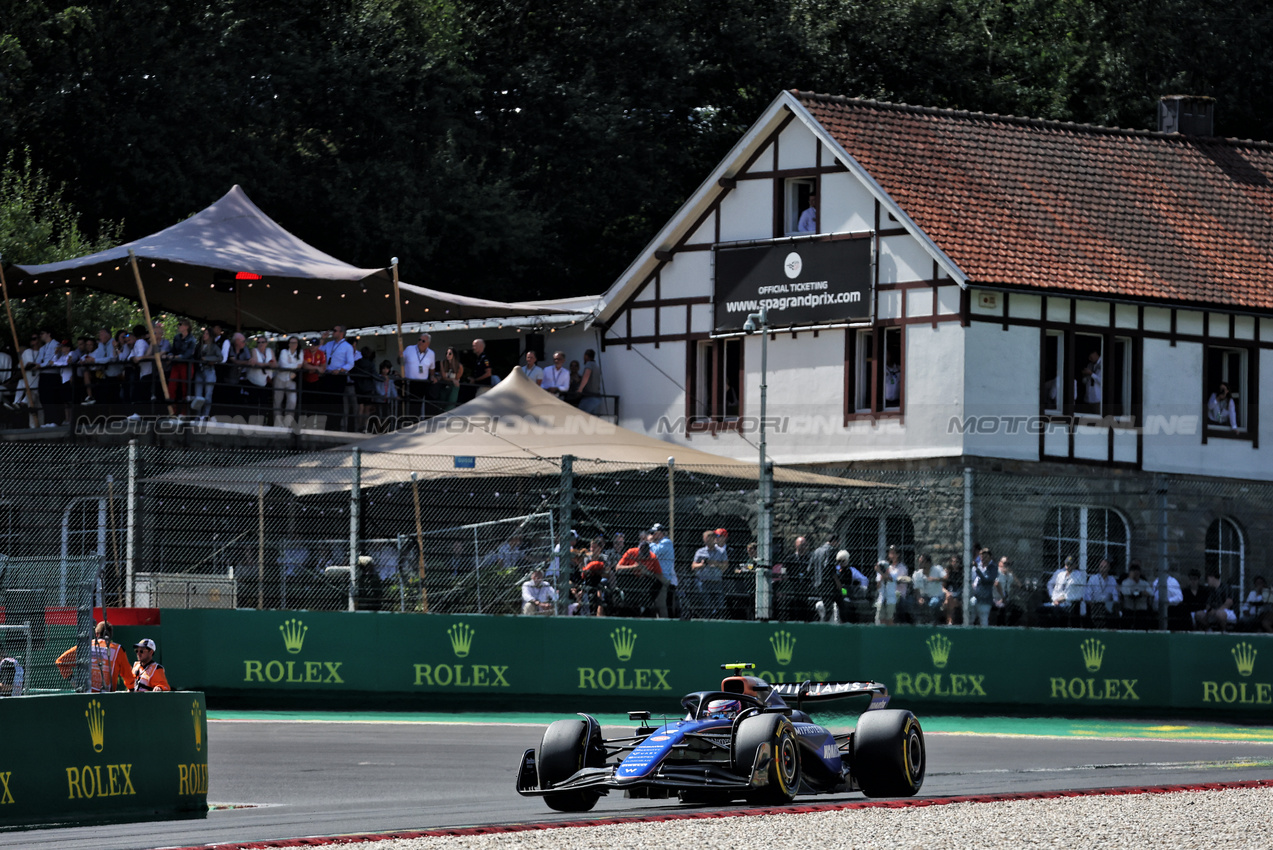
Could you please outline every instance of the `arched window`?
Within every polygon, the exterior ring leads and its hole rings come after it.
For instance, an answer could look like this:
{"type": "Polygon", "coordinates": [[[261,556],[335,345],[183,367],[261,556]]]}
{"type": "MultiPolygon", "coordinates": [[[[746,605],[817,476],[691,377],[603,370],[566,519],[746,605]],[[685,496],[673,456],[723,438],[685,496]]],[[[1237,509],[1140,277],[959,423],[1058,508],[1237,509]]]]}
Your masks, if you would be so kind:
{"type": "Polygon", "coordinates": [[[899,514],[884,516],[858,516],[847,519],[842,525],[842,546],[850,555],[850,564],[870,577],[870,571],[879,560],[885,558],[889,546],[896,546],[901,554],[901,560],[909,567],[913,567],[915,551],[913,524],[909,516],[899,514]]]}
{"type": "Polygon", "coordinates": [[[1226,517],[1221,517],[1212,522],[1207,531],[1205,545],[1205,566],[1208,573],[1217,572],[1226,583],[1241,584],[1244,579],[1244,566],[1245,542],[1243,533],[1235,521],[1226,517]]]}
{"type": "Polygon", "coordinates": [[[1126,570],[1128,562],[1129,529],[1126,521],[1118,511],[1108,508],[1062,505],[1048,511],[1043,534],[1044,569],[1049,572],[1059,569],[1066,556],[1074,556],[1084,571],[1094,571],[1102,558],[1110,560],[1114,575],[1126,570]]]}

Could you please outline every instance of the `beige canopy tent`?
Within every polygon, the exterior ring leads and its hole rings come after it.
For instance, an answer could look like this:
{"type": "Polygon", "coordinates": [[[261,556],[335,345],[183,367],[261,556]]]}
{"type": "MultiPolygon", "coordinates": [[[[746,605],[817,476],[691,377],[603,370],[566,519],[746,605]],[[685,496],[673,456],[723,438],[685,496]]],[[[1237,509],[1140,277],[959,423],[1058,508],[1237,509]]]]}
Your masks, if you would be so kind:
{"type": "MultiPolygon", "coordinates": [[[[358,448],[358,482],[360,488],[407,482],[414,473],[419,481],[439,478],[552,476],[560,474],[563,456],[571,456],[574,475],[666,466],[672,457],[677,468],[730,479],[757,481],[758,466],[643,435],[584,412],[537,387],[517,368],[511,374],[489,391],[447,413],[422,422],[418,425],[347,446],[289,458],[272,465],[189,471],[162,476],[164,480],[197,481],[216,488],[255,492],[259,484],[280,486],[299,496],[350,490],[355,476],[353,448],[358,448]]],[[[884,486],[872,483],[776,467],[774,477],[777,484],[813,486],[884,486]]]]}
{"type": "MultiPolygon", "coordinates": [[[[138,286],[129,264],[130,251],[135,254],[150,306],[207,322],[222,319],[234,327],[282,332],[317,330],[339,323],[348,327],[387,325],[395,320],[393,267],[365,269],[346,264],[295,237],[258,208],[237,184],[225,196],[197,214],[162,231],[109,250],[58,263],[8,267],[9,295],[16,298],[75,287],[83,287],[130,298],[138,298],[138,286]]],[[[402,322],[430,322],[563,313],[560,309],[500,302],[445,293],[402,283],[402,322]]]]}

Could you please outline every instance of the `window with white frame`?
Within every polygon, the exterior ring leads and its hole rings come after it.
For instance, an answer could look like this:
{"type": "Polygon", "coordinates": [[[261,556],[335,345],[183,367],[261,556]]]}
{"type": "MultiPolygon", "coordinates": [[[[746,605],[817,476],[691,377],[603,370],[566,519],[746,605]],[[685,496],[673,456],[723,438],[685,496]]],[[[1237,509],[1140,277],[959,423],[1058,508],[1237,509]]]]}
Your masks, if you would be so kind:
{"type": "Polygon", "coordinates": [[[1250,403],[1249,358],[1247,348],[1217,346],[1207,346],[1205,353],[1205,377],[1204,392],[1206,400],[1206,416],[1208,431],[1212,433],[1245,433],[1250,403]]]}
{"type": "Polygon", "coordinates": [[[1105,416],[1130,416],[1132,411],[1134,356],[1134,340],[1130,337],[1048,330],[1044,334],[1040,381],[1042,410],[1046,414],[1058,415],[1071,414],[1105,416]]]}
{"type": "Polygon", "coordinates": [[[800,222],[803,214],[814,206],[813,201],[816,190],[816,182],[814,178],[788,178],[784,184],[783,235],[796,235],[802,232],[818,232],[815,209],[812,230],[800,230],[800,222]]]}
{"type": "Polygon", "coordinates": [[[1240,583],[1244,576],[1245,539],[1241,529],[1234,520],[1227,517],[1221,517],[1212,522],[1207,531],[1205,542],[1205,572],[1218,574],[1227,583],[1240,583]]]}
{"type": "Polygon", "coordinates": [[[1108,559],[1115,573],[1121,572],[1128,565],[1129,527],[1124,517],[1117,510],[1092,506],[1061,505],[1048,511],[1043,531],[1044,568],[1049,574],[1062,566],[1067,556],[1074,557],[1083,571],[1094,571],[1102,559],[1108,559]]]}
{"type": "Polygon", "coordinates": [[[689,404],[690,417],[700,421],[736,421],[741,413],[743,376],[742,338],[702,340],[693,345],[690,369],[689,404]]]}
{"type": "Polygon", "coordinates": [[[1060,416],[1073,401],[1073,385],[1067,394],[1065,387],[1065,334],[1060,331],[1047,331],[1044,336],[1044,344],[1042,356],[1041,402],[1044,413],[1060,416]]]}
{"type": "Polygon", "coordinates": [[[901,413],[905,392],[903,350],[904,340],[902,326],[868,329],[849,329],[846,346],[848,407],[846,414],[858,414],[901,413]]]}
{"type": "Polygon", "coordinates": [[[900,553],[902,561],[909,567],[913,567],[915,560],[914,526],[910,517],[902,514],[851,517],[841,523],[841,540],[843,549],[850,553],[850,563],[870,579],[876,562],[885,558],[889,546],[896,546],[900,553]]]}

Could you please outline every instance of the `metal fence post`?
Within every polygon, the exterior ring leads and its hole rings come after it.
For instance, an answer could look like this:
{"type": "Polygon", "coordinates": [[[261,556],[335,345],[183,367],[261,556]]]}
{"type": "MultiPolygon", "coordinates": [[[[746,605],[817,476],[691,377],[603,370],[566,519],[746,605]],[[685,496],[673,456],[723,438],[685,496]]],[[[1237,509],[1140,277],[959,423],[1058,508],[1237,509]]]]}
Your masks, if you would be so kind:
{"type": "Polygon", "coordinates": [[[972,525],[973,490],[973,472],[971,468],[965,466],[964,473],[964,491],[963,542],[964,555],[963,596],[962,600],[963,610],[963,625],[966,627],[971,625],[972,606],[971,601],[971,574],[973,554],[972,525]]]}
{"type": "Polygon", "coordinates": [[[1155,583],[1157,589],[1159,629],[1166,631],[1168,627],[1169,611],[1168,613],[1169,593],[1168,566],[1168,489],[1166,477],[1158,473],[1154,477],[1154,484],[1158,499],[1159,517],[1158,554],[1159,558],[1158,573],[1155,583]]]}
{"type": "Polygon", "coordinates": [[[562,611],[564,602],[561,591],[564,580],[568,581],[569,571],[571,561],[569,533],[573,526],[573,505],[574,501],[573,468],[574,455],[562,455],[559,495],[560,520],[557,529],[555,552],[558,574],[555,578],[557,594],[556,610],[558,614],[562,611]]]}
{"type": "Polygon", "coordinates": [[[355,601],[357,594],[359,565],[358,561],[359,535],[361,516],[361,451],[357,446],[351,449],[351,461],[352,483],[350,494],[349,562],[350,574],[348,610],[355,611],[355,601]]]}
{"type": "Polygon", "coordinates": [[[137,459],[138,449],[136,440],[130,440],[128,446],[126,508],[127,516],[125,550],[125,575],[127,604],[130,608],[135,606],[134,591],[134,574],[136,565],[137,489],[137,459]]]}

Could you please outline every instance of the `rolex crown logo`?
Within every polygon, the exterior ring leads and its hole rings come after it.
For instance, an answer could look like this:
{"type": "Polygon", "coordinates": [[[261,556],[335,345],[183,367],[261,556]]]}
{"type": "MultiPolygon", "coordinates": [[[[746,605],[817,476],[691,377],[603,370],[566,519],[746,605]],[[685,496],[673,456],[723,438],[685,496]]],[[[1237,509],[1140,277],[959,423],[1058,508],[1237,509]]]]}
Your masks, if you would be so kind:
{"type": "Polygon", "coordinates": [[[104,750],[104,724],[105,712],[99,700],[93,699],[88,704],[86,713],[93,749],[97,754],[104,750]]]}
{"type": "Polygon", "coordinates": [[[939,669],[943,668],[947,665],[953,644],[945,635],[933,634],[926,642],[934,666],[939,669]]]}
{"type": "Polygon", "coordinates": [[[447,630],[453,651],[456,657],[463,658],[468,656],[470,651],[475,632],[467,623],[457,623],[447,630]]]}
{"type": "Polygon", "coordinates": [[[293,618],[284,622],[279,628],[282,634],[286,650],[289,654],[296,654],[301,651],[308,627],[304,626],[303,621],[293,618]]]}
{"type": "Polygon", "coordinates": [[[1090,672],[1096,672],[1100,670],[1105,652],[1105,645],[1101,641],[1094,638],[1090,638],[1083,641],[1080,646],[1083,659],[1086,669],[1090,672]]]}
{"type": "Polygon", "coordinates": [[[631,659],[637,637],[637,634],[631,629],[627,627],[620,627],[611,633],[611,637],[617,657],[619,661],[627,661],[631,659]]]}
{"type": "Polygon", "coordinates": [[[1248,677],[1252,675],[1257,651],[1254,647],[1247,643],[1243,642],[1234,647],[1231,651],[1237,667],[1238,673],[1244,677],[1248,677]]]}
{"type": "Polygon", "coordinates": [[[788,631],[778,631],[769,638],[777,663],[784,666],[790,664],[792,660],[794,647],[797,641],[788,631]]]}
{"type": "Polygon", "coordinates": [[[198,701],[192,702],[192,714],[194,730],[195,748],[197,752],[201,751],[202,737],[202,723],[203,711],[198,701]]]}

